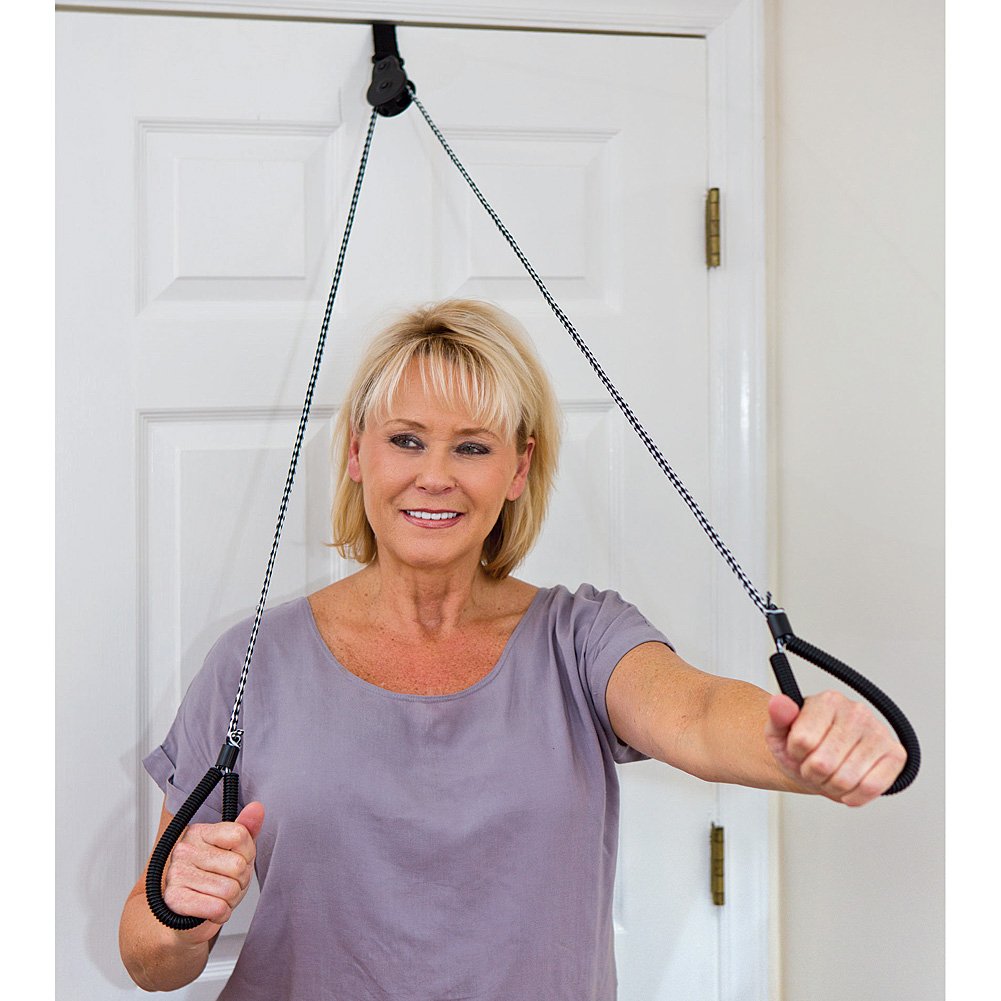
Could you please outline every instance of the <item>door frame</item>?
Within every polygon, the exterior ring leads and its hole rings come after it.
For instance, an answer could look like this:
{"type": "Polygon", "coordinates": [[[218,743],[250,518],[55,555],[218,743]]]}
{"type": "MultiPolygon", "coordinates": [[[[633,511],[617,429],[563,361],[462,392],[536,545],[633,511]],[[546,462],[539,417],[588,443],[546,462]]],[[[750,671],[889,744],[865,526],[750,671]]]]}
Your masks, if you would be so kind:
{"type": "MultiPolygon", "coordinates": [[[[538,0],[530,7],[478,0],[450,3],[381,2],[369,0],[59,0],[56,9],[68,11],[311,20],[354,23],[384,20],[406,25],[682,35],[703,38],[707,45],[708,171],[711,186],[720,188],[723,213],[722,266],[709,271],[710,442],[710,496],[702,501],[752,579],[767,580],[768,566],[767,352],[765,286],[764,0],[630,0],[618,6],[610,0],[538,0]]],[[[739,910],[719,909],[719,997],[764,1001],[771,996],[770,959],[773,943],[771,857],[771,795],[722,784],[717,787],[718,821],[732,832],[727,839],[727,897],[739,910]]],[[[713,580],[712,663],[706,666],[769,688],[766,633],[727,567],[717,560],[713,580]]],[[[706,834],[706,866],[708,891],[709,838],[706,834]]]]}

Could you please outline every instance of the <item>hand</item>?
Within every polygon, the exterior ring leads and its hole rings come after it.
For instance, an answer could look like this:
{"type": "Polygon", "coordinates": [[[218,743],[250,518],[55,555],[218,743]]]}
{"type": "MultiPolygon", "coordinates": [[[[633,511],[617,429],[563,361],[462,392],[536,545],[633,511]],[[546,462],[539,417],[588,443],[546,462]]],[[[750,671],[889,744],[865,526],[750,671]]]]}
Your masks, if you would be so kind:
{"type": "Polygon", "coordinates": [[[264,806],[256,801],[245,806],[234,822],[189,825],[175,845],[171,854],[164,881],[164,900],[175,913],[206,919],[196,928],[181,933],[192,943],[209,941],[216,935],[246,894],[253,874],[256,855],[256,839],[264,822],[264,806]]]}
{"type": "Polygon", "coordinates": [[[833,690],[805,699],[802,710],[786,695],[775,695],[769,702],[769,717],[765,734],[767,745],[782,771],[806,791],[815,792],[848,806],[861,806],[878,797],[890,787],[906,763],[906,752],[894,736],[864,704],[851,701],[833,690]]]}

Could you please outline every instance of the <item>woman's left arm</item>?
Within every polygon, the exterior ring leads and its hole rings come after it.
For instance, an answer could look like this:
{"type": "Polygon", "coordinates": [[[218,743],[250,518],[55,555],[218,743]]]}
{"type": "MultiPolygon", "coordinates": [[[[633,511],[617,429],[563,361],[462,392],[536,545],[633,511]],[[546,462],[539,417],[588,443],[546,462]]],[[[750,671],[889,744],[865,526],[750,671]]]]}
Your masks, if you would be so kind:
{"type": "Polygon", "coordinates": [[[635,749],[708,781],[733,783],[766,789],[819,794],[848,806],[860,806],[880,796],[891,785],[906,763],[906,752],[889,729],[864,705],[831,691],[807,697],[801,710],[786,695],[772,695],[748,683],[707,674],[688,664],[662,643],[648,642],[633,649],[618,662],[606,690],[606,708],[616,736],[635,749]]]}

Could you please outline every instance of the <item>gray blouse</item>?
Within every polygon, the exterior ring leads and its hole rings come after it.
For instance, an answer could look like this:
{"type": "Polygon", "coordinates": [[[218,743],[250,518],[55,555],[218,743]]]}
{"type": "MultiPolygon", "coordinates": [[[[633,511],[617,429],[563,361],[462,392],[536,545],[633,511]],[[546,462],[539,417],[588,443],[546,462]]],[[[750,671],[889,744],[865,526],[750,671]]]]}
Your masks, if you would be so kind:
{"type": "MultiPolygon", "coordinates": [[[[609,723],[604,696],[610,674],[625,652],[646,641],[669,641],[617,593],[582,585],[573,595],[563,586],[538,591],[491,672],[466,690],[440,697],[392,693],[358,678],[336,660],[321,638],[306,598],[295,599],[264,614],[240,721],[246,733],[240,758],[241,804],[259,799],[267,810],[255,864],[262,894],[242,951],[220,1001],[610,1001],[616,996],[611,907],[617,846],[619,799],[615,764],[644,757],[617,739],[609,723]]],[[[249,619],[222,635],[191,684],[165,741],[143,761],[174,813],[215,760],[225,735],[250,630],[249,619]]],[[[194,819],[208,823],[222,817],[219,788],[194,819]]]]}

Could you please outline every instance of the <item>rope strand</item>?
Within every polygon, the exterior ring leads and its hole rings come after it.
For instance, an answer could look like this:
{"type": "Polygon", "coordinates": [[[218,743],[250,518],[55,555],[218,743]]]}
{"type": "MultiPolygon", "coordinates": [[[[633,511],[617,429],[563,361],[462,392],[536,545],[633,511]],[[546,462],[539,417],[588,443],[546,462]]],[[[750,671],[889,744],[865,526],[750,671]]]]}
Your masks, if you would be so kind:
{"type": "Polygon", "coordinates": [[[502,221],[470,176],[419,99],[412,93],[413,101],[450,159],[518,258],[556,316],[585,357],[598,378],[656,462],[675,488],[719,553],[741,583],[745,591],[762,614],[766,614],[769,604],[754,585],[660,450],[605,372],[502,221]]]}
{"type": "Polygon", "coordinates": [[[272,545],[230,720],[226,739],[229,744],[240,747],[243,731],[238,728],[239,717],[252,659],[271,581],[272,574],[283,529],[293,482],[300,455],[333,309],[366,168],[378,113],[373,109],[370,119],[341,243],[312,367],[281,501],[272,545]]]}

